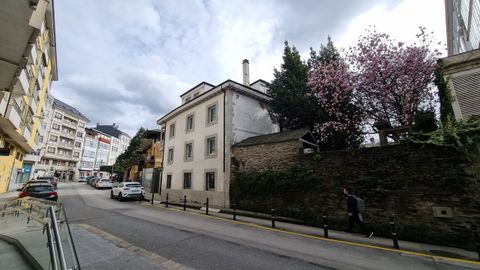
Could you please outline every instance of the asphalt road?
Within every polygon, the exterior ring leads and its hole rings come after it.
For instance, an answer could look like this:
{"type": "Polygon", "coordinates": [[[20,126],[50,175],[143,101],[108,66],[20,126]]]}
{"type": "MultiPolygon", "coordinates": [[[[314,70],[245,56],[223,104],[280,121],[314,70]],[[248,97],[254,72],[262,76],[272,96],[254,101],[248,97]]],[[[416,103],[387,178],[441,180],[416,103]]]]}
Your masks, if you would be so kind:
{"type": "MultiPolygon", "coordinates": [[[[401,269],[433,269],[437,270],[470,269],[458,264],[398,253],[352,246],[340,243],[331,243],[283,233],[258,229],[240,224],[151,207],[132,202],[119,202],[109,198],[109,190],[97,190],[83,183],[62,184],[59,188],[60,202],[64,203],[69,221],[73,223],[84,223],[109,233],[132,244],[188,267],[196,269],[386,269],[390,270],[401,269]]],[[[134,265],[125,265],[126,269],[140,269],[134,265]]]]}

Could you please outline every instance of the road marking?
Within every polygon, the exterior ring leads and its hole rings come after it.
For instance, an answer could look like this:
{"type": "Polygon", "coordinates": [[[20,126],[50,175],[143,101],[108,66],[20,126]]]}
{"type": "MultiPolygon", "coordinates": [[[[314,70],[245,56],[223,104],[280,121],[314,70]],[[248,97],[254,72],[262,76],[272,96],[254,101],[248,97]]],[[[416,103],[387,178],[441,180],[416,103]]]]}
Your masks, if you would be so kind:
{"type": "Polygon", "coordinates": [[[480,262],[470,260],[460,259],[428,254],[404,250],[378,246],[341,240],[322,237],[284,230],[272,228],[248,222],[242,221],[237,221],[221,217],[192,212],[174,208],[160,207],[154,205],[141,203],[144,205],[157,208],[165,209],[182,213],[187,213],[193,215],[214,219],[221,220],[256,228],[271,231],[294,235],[312,239],[349,245],[387,251],[397,253],[412,255],[422,257],[430,258],[436,260],[443,260],[463,263],[476,265],[480,265],[480,262]]]}
{"type": "Polygon", "coordinates": [[[162,267],[168,269],[189,270],[193,269],[178,263],[172,260],[170,260],[157,254],[144,249],[137,246],[135,246],[128,242],[109,233],[87,224],[81,223],[83,224],[74,224],[92,233],[97,235],[102,238],[113,243],[121,248],[125,249],[138,255],[143,257],[148,260],[153,262],[162,267]]]}

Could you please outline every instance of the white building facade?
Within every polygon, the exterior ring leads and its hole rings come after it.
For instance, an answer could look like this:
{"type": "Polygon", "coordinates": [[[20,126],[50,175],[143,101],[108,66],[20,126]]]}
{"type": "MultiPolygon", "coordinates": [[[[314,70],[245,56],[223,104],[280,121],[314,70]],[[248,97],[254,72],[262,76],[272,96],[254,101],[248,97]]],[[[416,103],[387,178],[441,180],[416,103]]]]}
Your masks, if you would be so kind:
{"type": "Polygon", "coordinates": [[[162,194],[169,193],[171,200],[180,200],[185,194],[189,201],[203,203],[208,196],[211,205],[221,207],[229,207],[229,198],[231,146],[240,141],[249,137],[277,132],[278,128],[271,120],[268,111],[268,103],[270,98],[266,93],[266,88],[262,87],[265,81],[260,80],[248,86],[248,65],[247,68],[247,79],[243,78],[245,85],[229,80],[216,86],[204,82],[196,86],[182,95],[182,105],[173,110],[156,122],[166,129],[164,150],[162,180],[162,194]]]}
{"type": "Polygon", "coordinates": [[[85,133],[85,125],[89,120],[75,108],[57,99],[54,99],[51,112],[48,119],[47,134],[43,139],[45,140],[45,149],[41,156],[40,164],[35,165],[39,175],[52,175],[58,177],[62,180],[70,181],[78,179],[79,172],[78,171],[80,156],[82,152],[85,133]]]}
{"type": "Polygon", "coordinates": [[[465,120],[474,117],[480,117],[480,1],[460,0],[445,0],[447,39],[448,57],[441,59],[440,63],[443,69],[443,74],[448,84],[448,89],[450,93],[453,111],[456,120],[465,120]]]}

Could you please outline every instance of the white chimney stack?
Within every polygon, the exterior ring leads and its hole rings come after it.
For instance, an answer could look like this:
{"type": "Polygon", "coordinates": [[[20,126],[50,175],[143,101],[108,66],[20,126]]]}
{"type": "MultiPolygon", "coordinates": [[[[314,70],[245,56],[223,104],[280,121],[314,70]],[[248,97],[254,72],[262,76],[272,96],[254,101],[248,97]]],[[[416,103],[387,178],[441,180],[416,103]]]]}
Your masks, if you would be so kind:
{"type": "Polygon", "coordinates": [[[249,61],[246,59],[244,59],[243,62],[243,84],[246,86],[250,86],[249,75],[249,61]]]}

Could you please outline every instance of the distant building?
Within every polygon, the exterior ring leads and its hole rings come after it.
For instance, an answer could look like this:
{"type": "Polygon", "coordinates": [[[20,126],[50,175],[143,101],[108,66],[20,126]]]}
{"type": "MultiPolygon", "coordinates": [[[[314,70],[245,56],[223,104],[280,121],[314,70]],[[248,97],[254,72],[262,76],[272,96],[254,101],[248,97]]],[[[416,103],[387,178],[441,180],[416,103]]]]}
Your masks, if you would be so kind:
{"type": "Polygon", "coordinates": [[[107,165],[113,165],[120,154],[122,154],[128,147],[132,138],[124,132],[120,131],[118,124],[114,124],[110,125],[101,125],[97,124],[97,125],[94,129],[110,136],[111,143],[107,160],[107,165]]]}
{"type": "Polygon", "coordinates": [[[82,177],[90,176],[94,175],[95,163],[98,145],[98,139],[95,131],[90,128],[85,128],[85,136],[83,149],[80,162],[79,169],[79,176],[82,177]]]}
{"type": "Polygon", "coordinates": [[[44,135],[45,130],[41,128],[45,101],[50,91],[51,82],[57,79],[57,71],[55,25],[53,0],[21,1],[8,0],[0,2],[0,193],[4,192],[16,185],[26,181],[31,177],[33,160],[29,158],[24,164],[24,159],[28,153],[38,153],[41,139],[44,135]]]}
{"type": "Polygon", "coordinates": [[[62,180],[70,181],[78,178],[78,169],[80,158],[82,152],[85,133],[85,125],[90,120],[75,108],[55,98],[52,106],[53,110],[49,116],[48,131],[46,138],[45,136],[46,144],[45,149],[41,158],[40,163],[36,165],[39,174],[50,175],[58,177],[62,180]]]}
{"type": "Polygon", "coordinates": [[[216,86],[205,82],[199,84],[181,95],[182,104],[161,118],[156,122],[165,129],[165,136],[162,181],[162,193],[169,193],[171,200],[180,200],[186,194],[188,201],[203,203],[208,196],[211,205],[222,207],[229,207],[229,199],[231,146],[249,137],[278,132],[278,127],[271,120],[268,111],[268,104],[271,98],[266,93],[265,83],[262,79],[250,84],[249,75],[248,60],[243,61],[244,80],[243,84],[228,80],[216,86]]]}
{"type": "Polygon", "coordinates": [[[460,0],[445,0],[446,12],[446,20],[448,57],[442,59],[438,62],[443,66],[444,75],[448,82],[448,86],[452,100],[452,105],[456,119],[461,120],[473,117],[480,116],[480,13],[480,1],[460,0]]]}

